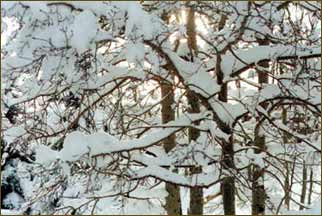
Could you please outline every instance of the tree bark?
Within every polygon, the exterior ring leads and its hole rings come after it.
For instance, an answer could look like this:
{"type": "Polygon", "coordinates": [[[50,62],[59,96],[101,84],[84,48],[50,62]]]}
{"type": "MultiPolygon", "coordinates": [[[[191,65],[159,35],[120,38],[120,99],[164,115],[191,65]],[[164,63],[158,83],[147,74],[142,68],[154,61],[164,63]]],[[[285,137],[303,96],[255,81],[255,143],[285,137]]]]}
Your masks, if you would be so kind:
{"type": "MultiPolygon", "coordinates": [[[[221,191],[223,196],[223,200],[224,210],[225,215],[235,215],[235,181],[233,176],[225,176],[221,184],[221,191]]],[[[222,138],[222,165],[222,169],[226,170],[229,174],[235,167],[234,163],[234,159],[233,138],[231,128],[227,125],[222,125],[220,129],[229,136],[228,142],[222,138]]],[[[227,90],[227,84],[223,82],[223,74],[220,67],[221,57],[217,55],[217,68],[216,66],[217,83],[221,86],[221,90],[218,97],[221,102],[227,102],[228,93],[227,90]]]]}
{"type": "Polygon", "coordinates": [[[312,204],[311,203],[312,194],[313,190],[313,170],[311,167],[310,172],[310,184],[309,188],[308,201],[308,205],[312,204]]]}
{"type": "MultiPolygon", "coordinates": [[[[189,210],[188,214],[197,215],[202,215],[203,213],[203,189],[200,187],[190,188],[190,201],[189,210]]],[[[193,92],[189,90],[187,96],[190,107],[189,113],[199,113],[200,109],[199,105],[198,98],[193,92]]],[[[196,141],[200,135],[200,131],[194,128],[189,128],[189,142],[194,141],[196,141]]],[[[194,167],[190,168],[190,173],[193,174],[197,174],[202,172],[202,167],[198,166],[199,167],[194,167]]]]}
{"type": "MultiPolygon", "coordinates": [[[[225,175],[221,183],[221,192],[223,197],[224,215],[235,215],[235,180],[233,176],[224,174],[225,175]]],[[[223,139],[221,140],[222,144],[222,159],[221,168],[227,172],[225,173],[230,173],[232,169],[235,169],[234,160],[233,137],[231,128],[227,125],[219,125],[220,129],[229,136],[229,140],[227,141],[223,139]]],[[[221,68],[221,55],[219,54],[217,55],[216,68],[217,84],[221,85],[221,89],[218,96],[218,99],[223,102],[227,102],[228,96],[228,92],[227,83],[224,83],[223,80],[224,77],[221,68]]],[[[222,16],[218,24],[218,30],[223,29],[227,19],[226,15],[222,15],[222,16]]]]}
{"type": "Polygon", "coordinates": [[[291,195],[290,193],[291,189],[291,185],[289,180],[290,178],[290,170],[288,162],[285,163],[286,175],[284,183],[284,184],[285,202],[284,200],[285,204],[286,205],[288,210],[290,209],[290,205],[291,195]]]}
{"type": "MultiPolygon", "coordinates": [[[[171,107],[174,103],[174,92],[173,85],[166,81],[160,81],[161,91],[161,96],[163,99],[161,103],[161,107],[162,123],[166,123],[175,119],[175,110],[171,107]]],[[[166,198],[165,208],[168,215],[181,215],[182,213],[181,205],[180,190],[180,186],[170,183],[165,182],[165,188],[168,194],[166,198]]],[[[175,133],[164,140],[163,143],[164,148],[167,153],[173,149],[176,145],[176,138],[175,133]]],[[[161,17],[167,24],[169,21],[169,14],[163,13],[161,17]]],[[[176,168],[173,172],[177,172],[176,168]]],[[[170,74],[170,67],[168,71],[170,74]]]]}
{"type": "MultiPolygon", "coordinates": [[[[171,105],[174,103],[174,93],[172,84],[171,84],[167,82],[161,82],[161,94],[163,99],[161,103],[162,123],[166,123],[175,119],[175,111],[173,110],[171,105]]],[[[166,198],[165,208],[167,212],[168,215],[181,215],[182,213],[181,209],[180,190],[179,186],[171,183],[166,183],[165,186],[166,190],[168,194],[166,198]]],[[[175,133],[164,140],[163,143],[164,148],[167,153],[173,149],[175,147],[176,143],[176,138],[175,133]]]]}
{"type": "MultiPolygon", "coordinates": [[[[190,7],[188,11],[187,22],[187,31],[188,41],[187,41],[190,52],[191,61],[194,61],[194,57],[197,50],[196,30],[195,21],[195,17],[194,10],[190,7]]],[[[200,187],[190,188],[190,201],[188,214],[197,215],[203,215],[203,189],[200,187]]],[[[189,107],[190,105],[189,112],[192,113],[200,113],[200,106],[198,98],[196,94],[192,90],[188,90],[187,96],[189,107]]],[[[200,130],[193,128],[189,128],[189,142],[193,141],[197,141],[197,140],[200,135],[200,130]]],[[[198,166],[199,167],[193,167],[189,170],[191,174],[197,174],[202,172],[202,167],[198,166]]]]}
{"type": "MultiPolygon", "coordinates": [[[[253,165],[252,186],[252,215],[265,215],[265,205],[266,195],[264,183],[264,170],[257,165],[253,165]]],[[[255,154],[258,154],[265,150],[265,137],[263,131],[262,124],[257,124],[255,131],[255,137],[254,144],[256,148],[255,150],[255,154]]],[[[258,82],[260,85],[260,90],[264,84],[268,83],[268,75],[266,71],[258,70],[258,82]]],[[[269,40],[265,38],[266,39],[257,39],[259,45],[269,45],[269,40]]],[[[269,69],[269,64],[268,60],[263,62],[259,63],[259,66],[265,68],[269,69]]],[[[263,104],[262,108],[266,109],[267,104],[263,104]]]]}
{"type": "MultiPolygon", "coordinates": [[[[227,176],[225,177],[224,177],[222,182],[221,185],[221,191],[223,196],[224,214],[227,215],[235,215],[235,181],[233,176],[227,176]]],[[[233,139],[231,135],[228,143],[223,141],[223,147],[222,151],[223,157],[222,168],[227,170],[235,168],[234,167],[234,163],[233,158],[234,160],[233,139]]]]}
{"type": "Polygon", "coordinates": [[[304,209],[304,206],[303,206],[305,202],[307,187],[307,170],[306,165],[304,160],[303,165],[302,181],[302,188],[300,200],[301,204],[299,209],[302,210],[304,209]]]}

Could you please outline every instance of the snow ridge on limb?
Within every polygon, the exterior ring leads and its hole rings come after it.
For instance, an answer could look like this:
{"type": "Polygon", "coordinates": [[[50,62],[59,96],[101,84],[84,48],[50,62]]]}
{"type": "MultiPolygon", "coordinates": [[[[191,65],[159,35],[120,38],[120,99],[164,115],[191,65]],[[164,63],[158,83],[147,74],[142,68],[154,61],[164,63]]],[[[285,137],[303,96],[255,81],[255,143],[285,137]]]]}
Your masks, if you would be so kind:
{"type": "MultiPolygon", "coordinates": [[[[120,141],[108,134],[104,132],[98,132],[90,135],[86,135],[78,131],[73,132],[67,135],[64,142],[63,147],[54,158],[52,157],[49,159],[59,158],[64,161],[74,161],[79,160],[81,156],[87,153],[94,157],[95,156],[124,152],[132,151],[146,148],[157,144],[164,139],[169,136],[187,127],[192,126],[194,122],[207,118],[208,114],[206,111],[206,113],[192,114],[188,114],[176,120],[170,122],[159,126],[163,128],[150,129],[153,130],[141,138],[128,140],[122,140],[120,141]]],[[[40,148],[37,155],[44,153],[45,148],[40,148]]],[[[50,154],[52,155],[52,151],[50,154]]],[[[43,160],[40,162],[44,162],[43,160]]]]}
{"type": "Polygon", "coordinates": [[[277,45],[273,46],[260,46],[248,49],[249,50],[238,50],[234,51],[230,50],[231,53],[224,55],[222,59],[221,66],[227,79],[229,77],[234,77],[247,70],[255,66],[259,63],[263,61],[275,61],[293,59],[298,59],[319,58],[321,55],[321,51],[320,47],[314,47],[310,46],[304,47],[298,47],[282,45],[277,45]]]}
{"type": "Polygon", "coordinates": [[[139,179],[149,177],[151,177],[182,186],[189,187],[203,187],[207,188],[221,182],[221,179],[217,178],[219,177],[219,173],[215,172],[209,173],[204,173],[194,174],[188,177],[183,176],[177,173],[172,172],[168,169],[153,165],[148,165],[148,166],[137,171],[132,175],[132,180],[139,179]]]}

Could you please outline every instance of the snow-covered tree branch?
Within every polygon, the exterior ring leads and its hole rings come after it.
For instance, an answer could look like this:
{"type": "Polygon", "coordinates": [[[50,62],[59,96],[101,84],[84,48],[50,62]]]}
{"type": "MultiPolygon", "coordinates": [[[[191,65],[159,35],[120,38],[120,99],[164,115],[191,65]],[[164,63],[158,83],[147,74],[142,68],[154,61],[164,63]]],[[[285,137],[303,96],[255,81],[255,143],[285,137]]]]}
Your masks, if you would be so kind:
{"type": "Polygon", "coordinates": [[[320,214],[321,183],[321,4],[316,1],[305,2],[243,1],[220,2],[142,1],[132,2],[98,1],[88,2],[66,1],[31,2],[23,1],[3,1],[1,5],[1,104],[2,115],[1,142],[2,149],[1,208],[4,213],[35,214],[222,214],[230,215],[247,214],[259,215],[272,214],[320,214]]]}

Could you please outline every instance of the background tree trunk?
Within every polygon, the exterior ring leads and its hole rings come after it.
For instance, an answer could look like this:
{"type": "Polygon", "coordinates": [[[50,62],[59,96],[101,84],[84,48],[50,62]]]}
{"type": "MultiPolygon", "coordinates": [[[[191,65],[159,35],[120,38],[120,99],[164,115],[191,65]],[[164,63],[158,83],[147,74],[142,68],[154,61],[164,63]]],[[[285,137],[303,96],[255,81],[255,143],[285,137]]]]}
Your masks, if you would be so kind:
{"type": "MultiPolygon", "coordinates": [[[[197,48],[196,31],[194,10],[191,8],[189,8],[187,18],[187,33],[188,39],[187,43],[190,50],[191,57],[190,61],[194,61],[193,57],[196,54],[197,48]]],[[[199,215],[203,214],[203,189],[200,187],[190,188],[190,201],[188,214],[199,215]]],[[[187,97],[189,106],[189,113],[200,113],[200,106],[198,98],[196,94],[192,90],[188,90],[187,97]]],[[[189,142],[193,141],[197,141],[200,134],[199,130],[194,128],[189,128],[189,142]]],[[[202,167],[193,167],[189,170],[191,174],[197,174],[202,172],[202,167]]]]}
{"type": "MultiPolygon", "coordinates": [[[[162,82],[161,85],[161,94],[163,99],[161,103],[162,123],[166,123],[175,119],[175,112],[172,108],[171,106],[174,102],[174,92],[172,84],[166,82],[162,82]]],[[[181,210],[180,189],[179,186],[171,183],[166,183],[165,188],[166,186],[166,191],[168,192],[168,196],[166,197],[166,201],[165,208],[167,212],[168,215],[181,215],[182,211],[181,210]]],[[[176,143],[175,138],[176,140],[175,133],[164,140],[163,144],[166,152],[170,151],[175,147],[176,143]]]]}
{"type": "Polygon", "coordinates": [[[284,184],[285,201],[284,202],[287,207],[288,211],[290,208],[291,193],[290,195],[291,188],[291,185],[289,180],[290,178],[290,170],[289,165],[286,161],[285,165],[286,173],[284,184]]]}
{"type": "MultiPolygon", "coordinates": [[[[174,103],[174,89],[172,84],[166,81],[160,81],[161,89],[161,96],[163,99],[161,103],[162,123],[166,123],[175,119],[175,110],[171,107],[174,103]]],[[[180,186],[170,183],[165,182],[165,188],[168,194],[166,198],[165,208],[168,215],[181,215],[182,213],[181,205],[180,190],[180,186]]],[[[164,140],[163,143],[164,148],[167,153],[173,149],[176,145],[176,138],[175,133],[164,140]]],[[[169,21],[169,14],[163,13],[161,17],[167,24],[169,21]]],[[[168,68],[169,75],[172,69],[168,68]]],[[[177,169],[173,171],[177,172],[177,169]]]]}
{"type": "MultiPolygon", "coordinates": [[[[190,201],[189,210],[188,214],[197,215],[202,215],[203,213],[203,189],[200,187],[190,188],[190,201]]],[[[199,113],[200,109],[198,99],[194,93],[195,92],[189,91],[188,94],[188,102],[190,106],[190,112],[193,113],[199,113]]],[[[199,130],[193,128],[189,128],[189,141],[191,142],[192,140],[195,141],[197,140],[200,134],[199,130]]],[[[202,172],[202,167],[198,166],[190,168],[190,173],[193,174],[197,174],[202,172]]]]}
{"type": "Polygon", "coordinates": [[[311,203],[313,188],[313,170],[311,167],[310,172],[310,184],[309,188],[308,201],[308,205],[312,204],[311,203]]]}
{"type": "MultiPolygon", "coordinates": [[[[223,196],[223,200],[224,210],[225,215],[235,215],[235,181],[233,176],[225,176],[221,184],[221,191],[223,196]]],[[[234,159],[233,138],[231,128],[227,125],[222,125],[220,129],[229,136],[228,142],[222,138],[222,169],[227,170],[228,173],[230,173],[230,170],[235,168],[234,163],[234,159]]],[[[227,89],[227,84],[223,84],[223,74],[220,68],[221,59],[219,55],[217,58],[217,68],[216,66],[217,83],[221,86],[221,90],[219,94],[219,100],[223,102],[227,102],[227,98],[228,94],[227,89]]]]}
{"type": "Polygon", "coordinates": [[[299,209],[302,210],[304,209],[305,200],[306,196],[307,186],[307,170],[306,165],[304,160],[303,162],[303,166],[302,181],[302,188],[300,200],[301,204],[299,209]]]}
{"type": "MultiPolygon", "coordinates": [[[[224,215],[235,215],[235,180],[233,176],[224,176],[221,185],[221,192],[223,197],[224,215]]],[[[230,169],[235,169],[234,163],[234,159],[233,138],[231,128],[227,125],[219,125],[220,129],[229,136],[228,142],[223,139],[222,142],[222,161],[221,166],[224,171],[225,169],[227,173],[230,173],[230,169]]],[[[218,96],[218,99],[223,102],[227,102],[228,96],[228,92],[227,83],[223,83],[223,73],[221,69],[221,55],[219,54],[217,55],[216,68],[217,84],[221,85],[221,89],[218,96]]],[[[218,24],[218,30],[223,29],[227,19],[227,15],[222,15],[222,16],[218,24]]]]}
{"type": "MultiPolygon", "coordinates": [[[[253,168],[252,183],[252,215],[263,215],[265,212],[265,205],[266,195],[264,183],[264,170],[260,167],[254,164],[253,168]]],[[[263,131],[262,124],[257,124],[255,130],[255,137],[254,144],[256,148],[254,153],[258,154],[265,150],[265,137],[263,131]]],[[[265,71],[258,70],[258,82],[260,85],[261,89],[264,84],[268,83],[268,73],[265,71]]],[[[266,39],[257,39],[259,45],[262,46],[269,45],[269,40],[265,38],[266,39]]],[[[259,66],[264,68],[269,69],[269,61],[259,63],[259,66]]],[[[266,109],[267,104],[263,104],[262,108],[266,109]]]]}

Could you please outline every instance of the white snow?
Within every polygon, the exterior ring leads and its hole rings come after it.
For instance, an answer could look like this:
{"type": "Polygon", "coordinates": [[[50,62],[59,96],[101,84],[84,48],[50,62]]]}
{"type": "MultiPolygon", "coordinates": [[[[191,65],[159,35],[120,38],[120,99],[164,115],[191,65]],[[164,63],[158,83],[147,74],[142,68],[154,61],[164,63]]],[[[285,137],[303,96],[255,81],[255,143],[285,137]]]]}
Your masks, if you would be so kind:
{"type": "Polygon", "coordinates": [[[34,146],[35,151],[36,155],[36,162],[44,165],[48,165],[51,162],[59,158],[59,156],[58,152],[51,149],[50,148],[50,147],[43,145],[36,145],[38,146],[34,146]]]}
{"type": "MultiPolygon", "coordinates": [[[[57,214],[65,214],[68,206],[75,208],[84,205],[77,214],[165,214],[165,181],[180,184],[183,212],[187,214],[189,187],[204,186],[205,198],[220,191],[220,178],[224,175],[236,177],[236,187],[240,192],[236,198],[236,212],[244,214],[251,212],[251,190],[246,186],[251,183],[246,169],[251,163],[267,170],[263,180],[273,208],[266,208],[266,214],[270,214],[283,198],[284,193],[277,178],[284,180],[284,162],[296,162],[292,198],[298,201],[301,190],[302,161],[310,164],[308,170],[314,170],[312,200],[317,200],[305,211],[286,211],[285,205],[281,206],[280,213],[298,215],[321,215],[320,183],[321,139],[319,118],[321,98],[321,83],[315,79],[320,78],[321,60],[307,58],[308,71],[303,70],[303,56],[320,55],[320,19],[302,6],[319,11],[320,4],[310,3],[290,4],[290,16],[283,9],[277,11],[278,2],[251,4],[247,2],[215,3],[205,3],[196,12],[195,19],[198,49],[191,62],[185,58],[190,52],[187,42],[187,5],[182,2],[79,2],[61,1],[55,2],[1,2],[2,25],[1,34],[2,63],[1,67],[3,103],[0,108],[6,111],[11,104],[21,108],[15,125],[3,116],[3,138],[6,143],[2,161],[5,170],[1,177],[3,182],[11,183],[10,176],[15,175],[24,195],[24,200],[15,191],[6,195],[3,204],[12,205],[16,210],[1,209],[1,214],[20,214],[30,206],[34,214],[53,214],[52,200],[59,198],[57,214]],[[305,135],[295,130],[292,121],[286,123],[282,121],[281,108],[271,106],[278,102],[293,103],[295,99],[310,102],[307,111],[297,103],[297,109],[289,108],[288,119],[292,118],[295,113],[305,114],[308,120],[300,122],[299,126],[307,125],[316,131],[305,135]],[[165,124],[161,123],[161,104],[159,79],[165,79],[175,86],[175,102],[170,106],[175,112],[175,120],[165,124]],[[228,83],[228,102],[219,101],[217,97],[221,87],[218,83],[215,69],[218,52],[231,44],[231,49],[222,54],[221,68],[224,74],[224,83],[228,83]],[[233,138],[235,155],[234,160],[238,171],[222,169],[222,142],[233,138]],[[204,99],[200,105],[201,113],[190,114],[185,93],[188,87],[204,99]],[[253,144],[255,127],[261,117],[265,118],[258,134],[265,136],[266,150],[256,155],[253,144]],[[30,157],[35,152],[35,163],[27,163],[17,158],[11,160],[11,148],[30,157]],[[79,107],[66,106],[65,96],[70,92],[80,98],[81,103],[79,107]],[[175,135],[176,145],[171,151],[166,153],[162,141],[171,135],[175,135]],[[259,86],[257,79],[257,69],[269,72],[269,83],[259,86]],[[255,40],[265,34],[270,35],[275,42],[267,46],[259,46],[255,40]],[[80,65],[84,52],[90,54],[91,67],[85,71],[80,65]],[[215,28],[223,13],[214,13],[217,9],[229,15],[224,26],[220,31],[215,28]],[[196,140],[190,141],[188,131],[190,127],[200,129],[200,135],[196,140]],[[289,139],[285,144],[282,136],[285,130],[301,140],[289,139]],[[203,173],[190,175],[190,166],[202,166],[203,173]],[[231,129],[231,134],[226,133],[219,126],[217,117],[231,129]],[[293,58],[288,64],[274,64],[282,57],[293,58]],[[271,61],[270,68],[263,68],[258,64],[263,60],[271,61]],[[170,12],[169,24],[160,16],[166,12],[170,12]],[[170,71],[165,67],[169,60],[176,71],[170,71]],[[264,109],[259,103],[270,100],[268,109],[264,109]],[[247,118],[242,118],[232,129],[237,117],[247,114],[247,118]],[[54,145],[63,142],[60,150],[53,150],[54,145]],[[71,128],[71,123],[78,121],[78,129],[71,128]],[[93,124],[88,128],[87,113],[93,124]],[[302,39],[297,37],[295,30],[300,30],[302,39]],[[247,18],[245,29],[239,28],[247,18]],[[305,13],[302,23],[301,16],[302,9],[305,13]],[[177,40],[181,43],[176,47],[177,40]]],[[[204,205],[204,214],[223,214],[222,195],[204,205]]],[[[290,209],[298,209],[298,205],[293,201],[290,209]]]]}
{"type": "Polygon", "coordinates": [[[98,24],[98,19],[92,12],[88,11],[85,10],[76,16],[73,25],[71,26],[71,30],[73,35],[71,41],[71,45],[76,48],[79,53],[81,53],[85,51],[93,46],[93,41],[97,32],[99,27],[98,24]]]}
{"type": "Polygon", "coordinates": [[[15,192],[10,192],[12,193],[7,194],[3,201],[3,205],[5,206],[9,206],[15,209],[19,209],[24,201],[24,200],[19,194],[15,192]]]}
{"type": "Polygon", "coordinates": [[[283,212],[283,215],[321,215],[321,198],[316,200],[315,200],[313,204],[311,205],[309,209],[302,210],[298,211],[294,210],[283,212]]]}
{"type": "Polygon", "coordinates": [[[1,215],[21,215],[21,212],[17,211],[18,210],[5,209],[1,209],[1,215]]]}
{"type": "Polygon", "coordinates": [[[320,54],[320,47],[312,47],[298,48],[294,48],[294,46],[289,46],[277,45],[275,46],[259,46],[247,49],[248,50],[240,50],[234,51],[235,55],[240,59],[237,59],[232,53],[228,53],[222,57],[221,67],[226,77],[228,77],[235,72],[243,68],[249,64],[257,64],[260,60],[269,59],[275,60],[279,57],[284,57],[294,55],[301,56],[305,56],[315,54],[320,54]]]}
{"type": "Polygon", "coordinates": [[[184,60],[181,58],[174,52],[167,49],[164,49],[165,53],[169,56],[171,60],[174,64],[180,75],[184,80],[189,87],[189,88],[198,93],[206,97],[212,96],[220,91],[220,87],[213,78],[206,70],[204,65],[200,63],[189,62],[184,60]]]}

